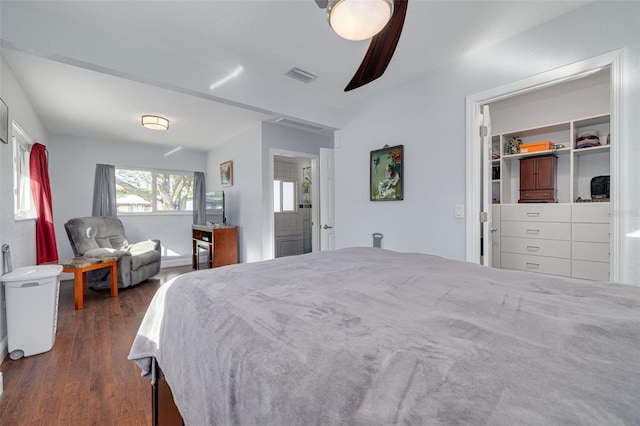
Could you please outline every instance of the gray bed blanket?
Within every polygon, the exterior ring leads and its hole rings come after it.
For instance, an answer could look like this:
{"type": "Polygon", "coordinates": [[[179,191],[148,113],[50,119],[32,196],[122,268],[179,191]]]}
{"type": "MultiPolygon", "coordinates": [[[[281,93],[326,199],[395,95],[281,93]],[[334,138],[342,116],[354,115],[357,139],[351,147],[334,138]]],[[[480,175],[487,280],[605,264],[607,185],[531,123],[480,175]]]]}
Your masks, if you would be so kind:
{"type": "Polygon", "coordinates": [[[538,274],[499,270],[422,254],[403,254],[381,249],[351,248],[188,273],[161,287],[150,306],[128,356],[137,362],[144,375],[150,375],[151,356],[158,359],[186,425],[623,425],[640,424],[640,287],[566,279],[538,274]]]}

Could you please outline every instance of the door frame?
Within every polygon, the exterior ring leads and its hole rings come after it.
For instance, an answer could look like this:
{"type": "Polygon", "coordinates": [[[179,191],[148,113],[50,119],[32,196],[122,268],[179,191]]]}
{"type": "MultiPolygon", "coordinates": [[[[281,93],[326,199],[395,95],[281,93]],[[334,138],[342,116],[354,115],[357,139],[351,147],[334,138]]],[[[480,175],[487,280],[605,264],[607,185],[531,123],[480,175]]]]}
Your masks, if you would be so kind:
{"type": "MultiPolygon", "coordinates": [[[[611,145],[611,170],[615,170],[618,177],[626,176],[624,161],[627,146],[625,130],[626,119],[623,113],[623,79],[622,72],[623,50],[619,49],[545,72],[473,95],[466,97],[466,261],[481,264],[480,252],[481,230],[480,216],[481,212],[481,190],[482,186],[481,171],[482,160],[481,151],[482,147],[479,129],[481,125],[481,106],[486,104],[568,81],[584,77],[605,68],[610,68],[610,133],[615,135],[616,143],[611,145]]],[[[622,262],[625,258],[624,229],[624,215],[611,214],[612,239],[611,244],[611,282],[624,282],[622,262]]],[[[614,178],[611,183],[611,213],[624,211],[624,183],[622,178],[614,178]]],[[[487,212],[490,220],[491,211],[487,212]]]]}
{"type": "Polygon", "coordinates": [[[492,266],[493,262],[492,256],[493,238],[493,233],[492,229],[496,229],[493,225],[493,219],[490,211],[492,208],[492,185],[490,175],[493,165],[491,152],[492,146],[492,129],[489,104],[483,104],[480,109],[482,117],[481,124],[483,128],[481,139],[481,183],[482,181],[481,189],[482,193],[481,200],[481,210],[488,211],[485,220],[481,220],[481,249],[480,264],[492,266]]]}
{"type": "Polygon", "coordinates": [[[268,192],[269,196],[268,211],[268,234],[269,242],[266,246],[267,251],[264,255],[264,260],[275,259],[275,221],[273,209],[273,200],[274,194],[273,189],[275,156],[280,156],[309,159],[311,162],[311,177],[312,181],[311,190],[311,199],[312,211],[311,215],[312,225],[312,251],[318,251],[320,238],[319,231],[319,212],[318,208],[319,200],[318,181],[319,183],[318,168],[319,155],[314,154],[285,150],[277,148],[270,148],[269,153],[269,179],[268,192]]]}

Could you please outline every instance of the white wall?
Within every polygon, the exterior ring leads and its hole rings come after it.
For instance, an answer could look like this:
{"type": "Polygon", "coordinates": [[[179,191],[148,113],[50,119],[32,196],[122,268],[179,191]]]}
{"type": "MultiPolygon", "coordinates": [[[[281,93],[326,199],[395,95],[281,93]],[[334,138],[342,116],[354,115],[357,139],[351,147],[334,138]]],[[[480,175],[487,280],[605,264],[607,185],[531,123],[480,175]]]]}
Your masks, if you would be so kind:
{"type": "MultiPolygon", "coordinates": [[[[14,221],[13,182],[13,144],[11,140],[11,126],[9,132],[9,144],[0,144],[0,245],[8,243],[11,247],[12,264],[14,268],[36,264],[35,231],[35,220],[14,221]]],[[[47,145],[47,132],[22,88],[17,81],[12,71],[0,53],[0,96],[9,109],[9,123],[16,121],[27,134],[35,141],[47,145]]],[[[0,361],[4,359],[7,353],[6,328],[6,315],[4,307],[4,288],[3,285],[0,289],[0,361]]]]}
{"type": "Polygon", "coordinates": [[[225,193],[225,215],[229,224],[238,226],[239,262],[253,262],[262,260],[262,234],[260,218],[262,199],[262,192],[261,131],[260,124],[240,134],[231,140],[215,147],[208,151],[206,158],[206,191],[212,191],[223,189],[225,193]],[[221,188],[220,183],[220,164],[229,160],[233,161],[233,186],[221,188]]]}
{"type": "MultiPolygon", "coordinates": [[[[383,247],[404,251],[426,252],[458,259],[465,259],[465,222],[454,218],[454,205],[465,201],[465,97],[577,61],[624,47],[624,99],[623,110],[627,118],[623,145],[628,148],[625,156],[624,211],[616,213],[625,219],[624,235],[640,231],[640,153],[639,149],[640,117],[640,39],[637,28],[640,17],[640,2],[595,2],[546,24],[450,64],[387,94],[376,101],[358,105],[345,114],[345,122],[337,137],[340,148],[336,149],[336,246],[371,245],[371,234],[378,231],[384,234],[383,247]],[[368,197],[368,165],[369,151],[386,145],[405,145],[405,200],[396,202],[369,202],[368,197]],[[577,25],[581,28],[616,28],[608,31],[576,31],[577,25]]],[[[626,282],[640,283],[640,238],[626,238],[628,253],[623,262],[626,272],[626,282]]]]}
{"type": "MultiPolygon", "coordinates": [[[[60,259],[74,256],[64,228],[64,223],[74,217],[91,216],[94,184],[95,167],[97,163],[111,164],[117,167],[150,168],[184,171],[205,171],[205,157],[202,152],[192,151],[184,149],[168,156],[163,155],[172,148],[110,140],[86,140],[73,136],[51,135],[48,148],[49,154],[49,170],[52,194],[54,223],[60,259]]],[[[128,239],[133,242],[149,239],[161,239],[163,254],[162,267],[191,263],[191,225],[193,221],[192,211],[182,215],[118,215],[124,225],[128,239]]]]}
{"type": "Polygon", "coordinates": [[[590,76],[535,91],[495,102],[490,104],[492,134],[497,134],[545,126],[552,124],[583,118],[596,116],[610,113],[610,70],[604,70],[590,76]]]}

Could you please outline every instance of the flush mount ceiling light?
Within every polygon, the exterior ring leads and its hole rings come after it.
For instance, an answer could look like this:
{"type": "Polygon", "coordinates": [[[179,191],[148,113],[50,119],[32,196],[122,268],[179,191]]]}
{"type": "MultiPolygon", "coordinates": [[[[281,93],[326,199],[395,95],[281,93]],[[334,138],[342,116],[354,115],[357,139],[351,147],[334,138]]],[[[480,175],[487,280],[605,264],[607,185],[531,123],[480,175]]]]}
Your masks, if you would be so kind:
{"type": "Polygon", "coordinates": [[[346,39],[355,41],[364,40],[372,37],[382,30],[386,25],[390,19],[393,13],[393,0],[330,0],[327,7],[327,11],[329,23],[332,28],[337,34],[346,39]]]}
{"type": "Polygon", "coordinates": [[[169,126],[169,120],[165,118],[159,116],[151,115],[142,115],[142,125],[148,129],[159,130],[168,130],[169,126]]]}

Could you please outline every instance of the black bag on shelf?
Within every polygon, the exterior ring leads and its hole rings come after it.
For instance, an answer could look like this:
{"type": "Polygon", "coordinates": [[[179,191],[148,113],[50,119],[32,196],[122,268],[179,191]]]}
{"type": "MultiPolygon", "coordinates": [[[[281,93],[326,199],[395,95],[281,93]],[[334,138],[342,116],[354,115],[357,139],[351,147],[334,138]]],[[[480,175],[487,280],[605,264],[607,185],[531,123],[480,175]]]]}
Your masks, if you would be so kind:
{"type": "Polygon", "coordinates": [[[591,179],[591,199],[606,199],[610,198],[610,175],[604,176],[596,176],[591,179]]]}

